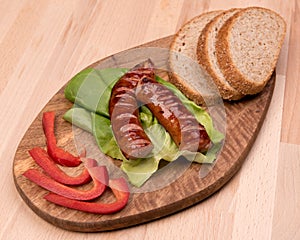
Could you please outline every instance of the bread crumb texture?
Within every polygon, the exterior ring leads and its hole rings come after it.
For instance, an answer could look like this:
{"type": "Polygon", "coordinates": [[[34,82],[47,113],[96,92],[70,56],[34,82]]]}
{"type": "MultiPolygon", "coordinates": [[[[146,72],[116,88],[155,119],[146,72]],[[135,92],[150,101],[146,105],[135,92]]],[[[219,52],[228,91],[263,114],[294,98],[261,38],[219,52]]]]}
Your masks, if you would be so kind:
{"type": "Polygon", "coordinates": [[[219,64],[226,78],[233,87],[245,94],[255,94],[261,91],[271,76],[275,68],[283,41],[285,36],[286,28],[285,21],[276,13],[270,10],[256,7],[247,8],[232,17],[220,31],[218,35],[217,54],[219,64]]]}

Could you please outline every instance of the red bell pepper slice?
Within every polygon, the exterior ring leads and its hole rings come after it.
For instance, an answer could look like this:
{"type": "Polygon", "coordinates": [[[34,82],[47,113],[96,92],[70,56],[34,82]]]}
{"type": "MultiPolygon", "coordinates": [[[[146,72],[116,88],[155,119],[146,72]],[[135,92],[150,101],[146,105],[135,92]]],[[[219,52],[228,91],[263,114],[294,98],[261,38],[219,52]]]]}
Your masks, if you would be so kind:
{"type": "Polygon", "coordinates": [[[100,196],[105,190],[108,183],[108,174],[107,170],[105,166],[97,166],[90,168],[93,172],[89,174],[92,176],[94,185],[91,189],[85,190],[81,190],[69,187],[58,182],[44,174],[36,169],[30,169],[24,172],[23,175],[30,180],[40,186],[50,191],[66,197],[71,199],[82,200],[89,200],[94,199],[100,196]]]}
{"type": "Polygon", "coordinates": [[[40,167],[52,178],[58,182],[68,185],[79,185],[84,184],[90,182],[92,178],[91,177],[87,169],[85,167],[84,169],[80,175],[74,177],[68,175],[62,170],[57,165],[44,149],[37,147],[34,148],[28,151],[31,156],[40,167]]]}
{"type": "Polygon", "coordinates": [[[112,191],[116,198],[116,201],[112,203],[90,202],[79,201],[71,199],[52,193],[47,194],[44,198],[49,201],[58,205],[73,209],[91,213],[100,214],[111,214],[119,211],[123,209],[127,204],[129,199],[129,195],[130,195],[128,186],[125,179],[121,178],[117,179],[113,179],[109,181],[109,185],[112,191]]]}
{"type": "Polygon", "coordinates": [[[47,151],[50,156],[53,160],[61,165],[66,166],[73,167],[78,166],[81,162],[80,158],[79,156],[75,156],[59,147],[58,148],[54,130],[55,120],[55,112],[44,112],[43,114],[42,121],[43,129],[46,137],[47,147],[47,151]]]}

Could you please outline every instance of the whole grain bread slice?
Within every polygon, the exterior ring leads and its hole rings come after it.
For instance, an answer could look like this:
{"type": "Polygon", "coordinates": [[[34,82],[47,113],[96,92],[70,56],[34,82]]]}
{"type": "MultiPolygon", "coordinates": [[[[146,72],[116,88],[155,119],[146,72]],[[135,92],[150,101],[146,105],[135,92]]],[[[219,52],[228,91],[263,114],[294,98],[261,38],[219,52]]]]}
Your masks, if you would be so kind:
{"type": "Polygon", "coordinates": [[[221,28],[217,36],[216,47],[216,54],[219,66],[223,74],[232,87],[244,94],[256,94],[262,90],[270,78],[275,68],[285,36],[286,28],[286,24],[283,18],[279,15],[271,10],[259,7],[250,7],[242,10],[227,20],[227,21],[221,28]]]}
{"type": "Polygon", "coordinates": [[[223,12],[212,19],[204,28],[202,32],[199,37],[197,48],[197,58],[200,65],[205,68],[208,73],[213,79],[218,88],[221,95],[223,99],[232,100],[237,100],[241,99],[244,95],[231,86],[227,81],[219,67],[217,60],[215,47],[217,36],[219,30],[227,20],[235,14],[239,12],[242,9],[230,9],[223,12]]]}
{"type": "MultiPolygon", "coordinates": [[[[223,11],[211,11],[197,16],[186,23],[182,26],[175,36],[172,43],[170,47],[170,55],[169,62],[171,75],[170,76],[170,81],[182,91],[188,98],[192,100],[198,104],[204,104],[205,91],[202,87],[202,92],[201,95],[194,85],[201,84],[194,82],[189,82],[188,77],[191,73],[187,70],[193,62],[197,63],[197,54],[196,56],[198,38],[206,24],[210,22],[215,16],[219,15],[223,11]]],[[[197,72],[199,78],[213,81],[208,73],[205,70],[200,68],[197,72]]]]}

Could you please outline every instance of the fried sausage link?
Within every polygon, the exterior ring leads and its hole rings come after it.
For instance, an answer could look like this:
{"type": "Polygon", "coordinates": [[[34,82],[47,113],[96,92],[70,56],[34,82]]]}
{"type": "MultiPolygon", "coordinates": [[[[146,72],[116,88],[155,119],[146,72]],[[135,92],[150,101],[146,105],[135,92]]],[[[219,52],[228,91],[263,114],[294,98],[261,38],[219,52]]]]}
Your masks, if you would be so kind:
{"type": "Polygon", "coordinates": [[[156,81],[154,75],[150,77],[145,75],[139,82],[136,89],[136,98],[143,103],[149,108],[160,123],[169,133],[180,150],[184,150],[206,152],[210,144],[210,140],[204,127],[200,124],[198,122],[193,115],[183,104],[177,96],[170,90],[156,81]]]}

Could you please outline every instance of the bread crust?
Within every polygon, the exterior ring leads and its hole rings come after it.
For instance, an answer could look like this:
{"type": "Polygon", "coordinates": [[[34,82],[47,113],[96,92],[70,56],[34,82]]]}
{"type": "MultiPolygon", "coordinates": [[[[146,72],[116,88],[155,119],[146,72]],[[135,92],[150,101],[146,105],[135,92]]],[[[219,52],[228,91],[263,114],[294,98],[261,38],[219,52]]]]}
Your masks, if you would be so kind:
{"type": "Polygon", "coordinates": [[[223,10],[217,10],[213,11],[205,12],[201,14],[194,17],[185,23],[177,32],[174,37],[174,39],[170,46],[170,48],[173,52],[174,50],[176,45],[176,41],[175,40],[180,36],[187,26],[192,24],[200,18],[202,18],[208,15],[215,14],[216,16],[223,12],[223,10]]]}
{"type": "Polygon", "coordinates": [[[240,92],[238,91],[229,84],[227,85],[222,81],[216,73],[211,62],[211,60],[209,54],[209,36],[210,32],[214,30],[215,29],[213,29],[215,25],[225,14],[232,13],[239,11],[240,11],[240,9],[234,8],[223,12],[218,15],[211,20],[205,27],[199,37],[197,47],[197,58],[198,62],[210,75],[214,81],[217,86],[220,93],[223,99],[230,100],[237,100],[241,99],[244,95],[240,92]]]}
{"type": "Polygon", "coordinates": [[[248,95],[255,94],[259,92],[263,89],[270,78],[275,68],[279,55],[281,47],[283,43],[286,30],[286,25],[284,21],[280,15],[276,13],[271,10],[259,7],[250,7],[242,10],[230,18],[226,22],[219,31],[217,36],[216,47],[216,54],[218,63],[223,74],[227,80],[232,86],[243,94],[248,95]],[[246,13],[246,12],[250,10],[259,10],[268,12],[275,15],[284,22],[284,31],[280,40],[277,45],[276,54],[271,65],[273,70],[268,73],[265,79],[259,82],[252,81],[242,74],[233,62],[229,42],[229,35],[235,23],[238,21],[239,17],[246,13]]]}
{"type": "Polygon", "coordinates": [[[183,93],[184,93],[187,98],[193,101],[198,105],[204,105],[205,103],[205,101],[203,97],[196,91],[195,91],[177,75],[173,73],[169,73],[169,81],[173,84],[183,93]]]}
{"type": "MultiPolygon", "coordinates": [[[[169,81],[173,84],[181,91],[190,99],[199,105],[203,105],[205,104],[205,100],[204,99],[206,96],[203,97],[199,92],[195,90],[178,75],[173,71],[174,69],[172,66],[172,60],[171,62],[169,58],[169,67],[171,71],[169,74],[169,81]]],[[[176,34],[175,33],[174,39],[170,46],[170,48],[171,54],[178,51],[176,51],[177,45],[177,41],[176,41],[183,33],[189,25],[191,25],[200,18],[203,18],[209,15],[217,15],[224,11],[221,10],[215,10],[217,11],[212,11],[203,13],[193,18],[184,24],[176,34]]],[[[210,77],[207,73],[207,77],[210,78],[210,77]]],[[[193,60],[197,61],[197,58],[193,60]]]]}
{"type": "MultiPolygon", "coordinates": [[[[170,72],[169,75],[169,82],[170,82],[176,86],[186,97],[194,102],[198,105],[200,105],[205,106],[207,101],[213,101],[211,100],[217,96],[202,95],[197,91],[195,90],[179,76],[176,74],[172,72],[170,72]]],[[[213,81],[208,73],[207,75],[206,73],[206,77],[208,80],[208,82],[212,82],[213,81]]]]}

